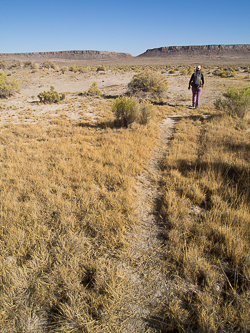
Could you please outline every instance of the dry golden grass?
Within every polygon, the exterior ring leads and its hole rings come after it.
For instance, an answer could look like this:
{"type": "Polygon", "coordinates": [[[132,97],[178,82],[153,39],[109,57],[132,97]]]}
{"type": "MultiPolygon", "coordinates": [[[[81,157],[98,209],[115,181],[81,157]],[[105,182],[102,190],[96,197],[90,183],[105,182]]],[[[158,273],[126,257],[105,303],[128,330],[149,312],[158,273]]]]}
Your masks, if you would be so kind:
{"type": "Polygon", "coordinates": [[[165,321],[164,328],[166,332],[178,331],[221,332],[247,332],[250,327],[250,306],[249,289],[250,267],[249,247],[250,231],[250,216],[249,205],[250,201],[249,132],[245,132],[235,129],[235,120],[224,116],[214,115],[207,119],[191,117],[180,121],[176,127],[176,132],[170,146],[169,152],[163,164],[163,196],[159,210],[165,225],[165,248],[166,262],[165,269],[166,273],[171,279],[172,292],[167,295],[165,306],[159,309],[161,317],[165,321]]]}
{"type": "Polygon", "coordinates": [[[0,183],[0,244],[1,248],[0,271],[0,284],[1,288],[0,303],[0,323],[1,331],[32,332],[45,330],[74,332],[78,330],[87,331],[100,320],[102,312],[108,309],[119,291],[119,279],[117,269],[104,260],[107,256],[120,251],[126,244],[126,234],[133,224],[134,191],[136,175],[142,171],[154,145],[157,132],[154,126],[148,127],[136,125],[129,130],[110,128],[111,111],[107,103],[106,110],[106,122],[99,128],[83,121],[72,121],[65,112],[49,125],[44,120],[38,120],[37,124],[14,124],[8,123],[2,126],[0,153],[1,178],[0,183]]]}
{"type": "MultiPolygon", "coordinates": [[[[164,269],[169,287],[165,303],[159,304],[157,312],[163,327],[156,326],[158,331],[249,332],[249,280],[250,276],[249,241],[249,132],[241,130],[249,129],[249,124],[237,123],[229,117],[216,117],[215,109],[205,103],[199,110],[188,109],[186,103],[189,98],[180,91],[179,86],[188,81],[192,67],[188,66],[106,66],[105,73],[97,73],[97,66],[88,67],[86,73],[76,72],[38,70],[32,74],[28,68],[12,71],[13,77],[20,80],[23,89],[32,85],[35,91],[30,95],[19,97],[14,101],[6,100],[0,102],[1,128],[0,151],[0,332],[101,332],[108,327],[115,327],[112,317],[118,315],[127,284],[124,280],[124,272],[113,266],[110,258],[123,256],[129,244],[128,232],[133,229],[134,223],[136,176],[142,173],[155,146],[158,133],[158,123],[170,114],[185,114],[189,116],[178,122],[166,159],[162,163],[162,199],[155,213],[160,215],[165,224],[164,251],[166,259],[164,269]],[[121,75],[138,73],[146,69],[162,72],[169,80],[168,70],[175,69],[178,87],[173,93],[171,105],[154,105],[155,120],[145,127],[135,124],[129,129],[113,128],[112,99],[79,96],[79,89],[67,93],[65,100],[56,105],[42,106],[36,102],[37,91],[51,85],[57,86],[64,75],[73,83],[91,76],[91,82],[103,83],[99,76],[108,73],[121,75]],[[208,113],[211,117],[204,120],[203,115],[208,113]]],[[[226,91],[228,86],[242,87],[248,83],[242,68],[235,78],[225,79],[214,77],[211,85],[207,79],[208,94],[204,89],[203,95],[210,103],[215,94],[226,91]]],[[[116,94],[122,91],[108,82],[103,91],[116,94]]],[[[211,75],[216,66],[203,66],[206,76],[211,75]]]]}

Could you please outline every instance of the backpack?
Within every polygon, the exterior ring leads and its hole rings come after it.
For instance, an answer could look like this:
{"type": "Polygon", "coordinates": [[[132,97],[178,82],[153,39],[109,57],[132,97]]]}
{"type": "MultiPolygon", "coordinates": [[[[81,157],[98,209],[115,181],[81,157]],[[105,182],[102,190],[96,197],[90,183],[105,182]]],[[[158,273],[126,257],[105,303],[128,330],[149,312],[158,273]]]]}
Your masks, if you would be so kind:
{"type": "Polygon", "coordinates": [[[194,75],[193,82],[193,86],[196,87],[196,88],[201,86],[201,80],[202,74],[199,72],[195,72],[194,75]]]}

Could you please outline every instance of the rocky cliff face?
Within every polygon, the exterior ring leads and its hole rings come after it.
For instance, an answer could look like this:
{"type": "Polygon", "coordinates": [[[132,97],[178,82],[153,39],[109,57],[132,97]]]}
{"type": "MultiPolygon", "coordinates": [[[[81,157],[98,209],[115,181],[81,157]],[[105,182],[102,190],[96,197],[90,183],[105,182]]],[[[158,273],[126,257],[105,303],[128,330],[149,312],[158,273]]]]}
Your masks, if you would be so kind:
{"type": "Polygon", "coordinates": [[[127,53],[121,53],[102,51],[92,51],[71,51],[49,52],[22,53],[0,54],[0,59],[11,60],[21,60],[25,61],[30,60],[37,61],[41,60],[41,61],[53,59],[54,60],[60,59],[71,60],[101,60],[124,59],[128,59],[132,58],[132,55],[127,53]]]}
{"type": "Polygon", "coordinates": [[[146,58],[156,57],[160,58],[162,57],[171,59],[176,57],[181,58],[193,58],[191,57],[206,59],[216,58],[218,59],[222,58],[227,59],[234,59],[236,58],[250,60],[250,44],[240,44],[236,45],[214,45],[192,46],[174,46],[157,48],[153,49],[149,49],[144,53],[137,57],[148,57],[146,58]]]}

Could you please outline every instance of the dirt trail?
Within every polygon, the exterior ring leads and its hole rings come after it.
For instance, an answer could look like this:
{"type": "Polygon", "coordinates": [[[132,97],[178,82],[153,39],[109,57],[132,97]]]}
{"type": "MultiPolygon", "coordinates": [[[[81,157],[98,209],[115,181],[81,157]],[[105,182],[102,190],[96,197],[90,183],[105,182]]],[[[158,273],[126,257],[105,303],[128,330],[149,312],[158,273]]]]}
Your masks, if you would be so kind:
{"type": "Polygon", "coordinates": [[[152,317],[152,309],[156,307],[160,302],[167,288],[166,278],[162,271],[164,264],[164,260],[162,256],[162,243],[161,238],[162,228],[159,222],[155,207],[156,203],[159,198],[159,188],[158,181],[161,175],[160,166],[160,162],[166,154],[168,144],[173,132],[177,117],[169,117],[162,122],[160,126],[160,136],[157,148],[152,154],[151,158],[148,164],[148,170],[141,175],[138,179],[137,192],[137,208],[136,215],[138,223],[135,231],[129,235],[130,243],[127,253],[124,255],[124,259],[117,263],[118,269],[122,269],[129,284],[127,293],[117,315],[119,318],[119,332],[123,333],[134,332],[159,332],[157,320],[152,317]]]}

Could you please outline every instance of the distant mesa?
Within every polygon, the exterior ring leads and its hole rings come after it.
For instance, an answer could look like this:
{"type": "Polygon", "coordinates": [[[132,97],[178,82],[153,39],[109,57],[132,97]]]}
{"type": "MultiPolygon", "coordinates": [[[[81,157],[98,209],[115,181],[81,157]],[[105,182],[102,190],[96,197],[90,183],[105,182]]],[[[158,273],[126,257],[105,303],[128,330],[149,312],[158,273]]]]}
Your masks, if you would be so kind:
{"type": "Polygon", "coordinates": [[[218,45],[186,46],[173,46],[150,49],[143,53],[135,57],[128,53],[123,53],[103,51],[82,50],[70,51],[46,52],[22,53],[10,53],[0,54],[0,60],[2,59],[10,61],[27,61],[42,62],[46,60],[51,60],[61,62],[68,62],[95,63],[137,63],[192,63],[196,62],[205,63],[243,63],[245,64],[250,62],[250,44],[238,44],[234,45],[218,45]]]}
{"type": "Polygon", "coordinates": [[[137,57],[142,58],[166,58],[170,59],[175,58],[187,59],[193,58],[210,59],[217,59],[224,58],[225,60],[229,58],[232,59],[238,58],[239,59],[245,58],[244,59],[250,61],[250,44],[239,44],[235,45],[214,45],[192,46],[173,46],[150,49],[137,57]]]}
{"type": "Polygon", "coordinates": [[[13,60],[11,59],[20,60],[37,60],[35,61],[41,60],[41,61],[49,59],[58,60],[62,59],[65,60],[104,60],[121,59],[132,58],[132,55],[128,53],[122,53],[103,51],[97,51],[87,50],[83,51],[79,50],[69,51],[47,52],[22,53],[10,53],[0,54],[0,58],[8,60],[13,60]]]}

